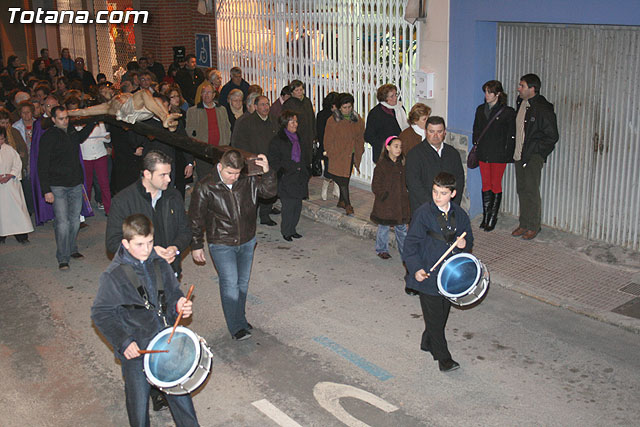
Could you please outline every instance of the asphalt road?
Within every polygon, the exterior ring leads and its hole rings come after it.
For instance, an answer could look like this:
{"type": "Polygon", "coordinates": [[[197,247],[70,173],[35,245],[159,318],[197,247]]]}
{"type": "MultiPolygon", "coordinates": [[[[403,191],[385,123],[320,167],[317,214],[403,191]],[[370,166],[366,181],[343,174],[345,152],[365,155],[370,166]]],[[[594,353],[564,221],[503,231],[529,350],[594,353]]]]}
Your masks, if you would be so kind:
{"type": "MultiPolygon", "coordinates": [[[[202,426],[419,426],[553,425],[564,426],[640,425],[640,342],[638,335],[514,293],[494,284],[482,304],[470,310],[452,310],[447,329],[450,350],[462,368],[444,375],[428,354],[418,350],[423,324],[418,299],[403,294],[402,268],[396,251],[391,261],[376,258],[373,243],[303,218],[298,231],[306,237],[292,243],[283,241],[277,228],[260,227],[247,308],[248,318],[255,328],[252,339],[241,342],[232,341],[224,325],[215,272],[210,261],[202,267],[185,258],[183,287],[194,284],[194,318],[186,325],[207,340],[214,354],[213,373],[193,397],[202,426]]],[[[0,377],[4,386],[0,398],[1,426],[122,426],[127,424],[120,370],[111,352],[92,326],[89,315],[99,276],[109,262],[104,252],[104,218],[100,213],[80,235],[79,244],[86,259],[72,262],[70,272],[58,272],[51,223],[31,234],[32,245],[22,247],[10,238],[0,249],[0,285],[3,307],[0,311],[0,377]]],[[[173,425],[168,411],[151,415],[153,426],[173,425]]]]}

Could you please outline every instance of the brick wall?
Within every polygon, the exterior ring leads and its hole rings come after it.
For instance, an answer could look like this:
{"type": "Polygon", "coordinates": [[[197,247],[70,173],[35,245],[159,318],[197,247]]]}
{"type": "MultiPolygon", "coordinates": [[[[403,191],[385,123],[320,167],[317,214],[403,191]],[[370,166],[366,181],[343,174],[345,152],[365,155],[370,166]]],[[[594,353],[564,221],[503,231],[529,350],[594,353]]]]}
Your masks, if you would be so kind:
{"type": "Polygon", "coordinates": [[[195,33],[211,34],[212,52],[212,65],[217,67],[216,28],[215,14],[200,15],[197,10],[197,0],[140,0],[140,10],[149,10],[149,23],[141,25],[142,47],[143,52],[150,51],[155,55],[155,59],[167,67],[173,60],[173,46],[184,46],[187,54],[195,54],[195,33]]]}

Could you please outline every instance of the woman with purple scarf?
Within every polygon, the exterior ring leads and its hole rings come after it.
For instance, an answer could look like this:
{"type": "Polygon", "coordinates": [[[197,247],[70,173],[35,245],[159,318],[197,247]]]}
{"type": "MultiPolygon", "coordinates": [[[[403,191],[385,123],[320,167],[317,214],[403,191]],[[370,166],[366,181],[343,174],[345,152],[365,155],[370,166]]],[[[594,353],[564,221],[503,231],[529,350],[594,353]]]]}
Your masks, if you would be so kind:
{"type": "Polygon", "coordinates": [[[281,129],[271,141],[268,156],[269,166],[278,173],[278,195],[282,202],[281,215],[281,231],[284,239],[288,241],[303,237],[296,230],[300,217],[303,199],[308,197],[309,165],[306,161],[310,156],[311,147],[306,143],[302,142],[297,132],[298,126],[298,118],[296,112],[286,110],[281,113],[279,121],[281,129]]]}

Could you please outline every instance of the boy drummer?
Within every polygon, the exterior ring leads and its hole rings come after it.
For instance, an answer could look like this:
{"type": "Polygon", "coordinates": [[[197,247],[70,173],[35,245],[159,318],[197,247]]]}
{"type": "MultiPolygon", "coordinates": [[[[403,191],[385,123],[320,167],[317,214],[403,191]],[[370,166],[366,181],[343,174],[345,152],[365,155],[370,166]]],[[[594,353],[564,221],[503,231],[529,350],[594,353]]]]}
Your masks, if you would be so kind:
{"type": "Polygon", "coordinates": [[[456,240],[466,230],[466,238],[460,239],[451,255],[464,251],[469,252],[473,245],[473,237],[468,214],[460,207],[450,201],[456,196],[456,178],[447,172],[442,172],[434,178],[432,190],[432,201],[424,204],[414,213],[405,241],[403,257],[408,271],[405,281],[408,288],[418,291],[425,324],[425,330],[422,335],[421,350],[432,353],[433,358],[438,361],[440,371],[447,372],[459,368],[459,364],[453,360],[447,346],[445,335],[445,328],[451,305],[450,301],[439,294],[437,284],[437,277],[441,263],[432,273],[427,272],[456,240]]]}
{"type": "MultiPolygon", "coordinates": [[[[185,299],[170,265],[153,250],[154,224],[143,214],[134,214],[125,219],[122,226],[123,234],[122,243],[112,262],[100,278],[100,286],[91,310],[91,317],[95,325],[113,347],[115,355],[121,362],[125,386],[126,404],[130,426],[149,426],[149,400],[150,386],[143,371],[143,359],[138,350],[145,348],[157,333],[175,321],[179,311],[183,309],[183,317],[188,318],[192,313],[192,302],[185,299]]],[[[166,395],[173,418],[177,426],[199,426],[190,394],[182,395],[166,395]]]]}

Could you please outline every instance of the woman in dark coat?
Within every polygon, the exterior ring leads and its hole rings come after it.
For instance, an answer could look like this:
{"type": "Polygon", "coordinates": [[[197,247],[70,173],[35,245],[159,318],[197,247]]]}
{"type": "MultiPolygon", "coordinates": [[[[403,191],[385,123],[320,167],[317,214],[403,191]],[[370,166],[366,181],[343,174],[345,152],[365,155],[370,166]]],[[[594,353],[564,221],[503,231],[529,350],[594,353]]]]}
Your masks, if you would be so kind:
{"type": "MultiPolygon", "coordinates": [[[[323,100],[323,109],[317,114],[316,121],[316,133],[319,144],[319,152],[322,153],[322,158],[324,165],[324,178],[322,186],[321,195],[322,200],[327,200],[328,187],[333,179],[332,175],[328,171],[328,159],[325,152],[324,145],[324,134],[327,121],[332,115],[336,108],[334,104],[339,94],[336,92],[329,92],[323,100]]],[[[334,196],[339,196],[339,186],[334,182],[334,196]]]]}
{"type": "Polygon", "coordinates": [[[316,138],[316,120],[313,106],[309,98],[305,96],[304,84],[299,80],[293,80],[289,85],[292,92],[291,96],[283,105],[283,110],[290,110],[297,114],[298,122],[298,133],[300,137],[300,143],[304,146],[306,151],[305,164],[311,164],[312,145],[316,138]]]}
{"type": "Polygon", "coordinates": [[[496,225],[502,197],[502,179],[507,163],[512,163],[515,146],[515,121],[516,113],[514,109],[506,105],[507,99],[500,81],[492,80],[485,83],[482,87],[486,102],[477,107],[473,128],[473,141],[477,146],[477,152],[482,180],[483,220],[480,227],[487,231],[493,230],[496,225]]]}
{"type": "Polygon", "coordinates": [[[367,117],[365,133],[365,141],[372,145],[373,153],[373,161],[377,162],[381,155],[384,143],[389,136],[398,136],[404,130],[410,126],[407,120],[406,112],[398,98],[397,86],[390,84],[385,84],[377,89],[377,98],[379,102],[375,107],[370,110],[367,117]]]}
{"type": "Polygon", "coordinates": [[[310,158],[310,147],[302,143],[298,131],[298,119],[297,114],[289,110],[284,110],[280,117],[280,130],[270,143],[268,157],[270,166],[278,175],[278,195],[282,202],[281,217],[281,232],[285,240],[290,241],[294,238],[303,237],[296,230],[300,217],[303,199],[308,197],[309,163],[303,159],[310,158]]]}

